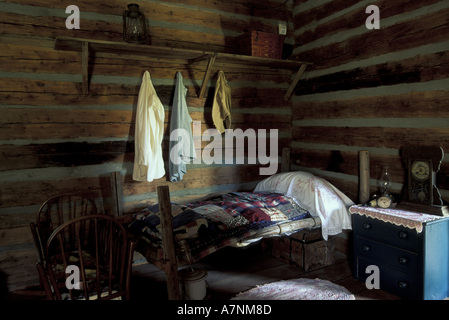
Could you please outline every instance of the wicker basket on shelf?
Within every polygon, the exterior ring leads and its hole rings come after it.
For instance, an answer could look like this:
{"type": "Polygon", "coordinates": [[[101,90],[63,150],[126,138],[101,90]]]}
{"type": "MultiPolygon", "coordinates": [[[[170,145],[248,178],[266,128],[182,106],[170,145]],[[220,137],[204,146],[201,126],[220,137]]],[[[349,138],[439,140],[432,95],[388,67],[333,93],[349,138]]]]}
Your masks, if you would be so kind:
{"type": "Polygon", "coordinates": [[[248,55],[262,57],[266,58],[281,59],[282,55],[282,52],[285,36],[277,34],[269,33],[258,31],[251,31],[247,33],[238,37],[237,38],[237,50],[240,54],[244,55],[248,55]]]}

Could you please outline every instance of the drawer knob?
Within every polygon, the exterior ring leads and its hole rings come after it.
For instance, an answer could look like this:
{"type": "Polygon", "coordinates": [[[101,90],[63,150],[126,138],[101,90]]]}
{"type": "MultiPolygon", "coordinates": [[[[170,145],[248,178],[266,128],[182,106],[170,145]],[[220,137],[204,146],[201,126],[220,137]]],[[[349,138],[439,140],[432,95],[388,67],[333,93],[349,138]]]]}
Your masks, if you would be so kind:
{"type": "Polygon", "coordinates": [[[401,233],[400,231],[398,235],[399,237],[399,238],[403,239],[407,239],[408,237],[408,236],[407,232],[401,231],[401,233]]]}
{"type": "Polygon", "coordinates": [[[401,289],[406,289],[408,287],[408,283],[405,281],[399,281],[398,283],[398,287],[401,289]]]}
{"type": "Polygon", "coordinates": [[[363,229],[367,230],[371,229],[371,224],[369,223],[363,223],[362,228],[363,226],[363,229]]]}
{"type": "Polygon", "coordinates": [[[370,246],[367,245],[363,245],[362,248],[363,251],[366,252],[370,251],[370,246]]]}
{"type": "Polygon", "coordinates": [[[398,262],[401,264],[407,264],[408,262],[408,261],[407,257],[402,256],[398,258],[398,262]]]}

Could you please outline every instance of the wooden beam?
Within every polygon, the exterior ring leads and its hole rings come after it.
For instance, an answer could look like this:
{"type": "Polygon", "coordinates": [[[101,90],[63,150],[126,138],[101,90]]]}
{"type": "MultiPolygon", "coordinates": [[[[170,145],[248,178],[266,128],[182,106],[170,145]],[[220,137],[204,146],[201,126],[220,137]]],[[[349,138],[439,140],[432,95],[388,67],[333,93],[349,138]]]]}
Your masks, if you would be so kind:
{"type": "Polygon", "coordinates": [[[199,94],[199,98],[204,97],[207,85],[211,75],[212,69],[216,60],[224,63],[228,66],[250,69],[254,71],[254,67],[261,68],[268,68],[273,71],[279,69],[289,70],[300,66],[283,100],[287,101],[295,88],[305,69],[311,63],[299,61],[276,59],[234,54],[210,52],[195,50],[182,49],[156,46],[140,45],[125,43],[86,39],[63,37],[57,37],[54,44],[54,49],[60,50],[79,51],[81,42],[82,62],[83,94],[88,94],[88,63],[89,49],[93,52],[107,54],[115,54],[122,58],[124,55],[143,56],[149,59],[160,59],[164,61],[171,61],[180,59],[184,64],[190,64],[209,58],[208,63],[199,94]]]}
{"type": "Polygon", "coordinates": [[[75,51],[80,51],[80,43],[85,42],[89,42],[89,48],[92,52],[114,54],[120,56],[124,55],[139,56],[150,58],[157,58],[165,61],[182,60],[184,64],[189,64],[204,60],[213,55],[215,55],[218,61],[229,63],[231,65],[237,65],[251,69],[255,66],[288,70],[295,69],[303,65],[308,65],[313,63],[300,61],[266,58],[262,57],[205,51],[165,47],[150,45],[133,44],[122,42],[115,42],[90,39],[63,37],[58,36],[55,41],[54,45],[54,49],[58,50],[75,51]]]}
{"type": "Polygon", "coordinates": [[[87,41],[83,41],[82,44],[82,50],[81,54],[82,62],[82,93],[84,94],[88,94],[89,87],[88,82],[88,66],[89,48],[89,44],[87,41]]]}
{"type": "Polygon", "coordinates": [[[209,59],[209,60],[206,71],[204,75],[202,84],[199,96],[199,98],[203,98],[204,96],[205,91],[210,78],[211,72],[217,55],[215,52],[209,59]]]}
{"type": "Polygon", "coordinates": [[[168,300],[179,300],[180,298],[178,275],[178,267],[175,249],[175,245],[173,233],[171,203],[170,201],[169,186],[160,186],[157,188],[162,234],[162,241],[164,253],[165,265],[164,270],[166,274],[168,295],[168,300]]]}
{"type": "Polygon", "coordinates": [[[307,64],[302,64],[294,78],[287,92],[284,97],[284,100],[287,101],[292,93],[301,77],[305,70],[307,66],[307,64]]]}

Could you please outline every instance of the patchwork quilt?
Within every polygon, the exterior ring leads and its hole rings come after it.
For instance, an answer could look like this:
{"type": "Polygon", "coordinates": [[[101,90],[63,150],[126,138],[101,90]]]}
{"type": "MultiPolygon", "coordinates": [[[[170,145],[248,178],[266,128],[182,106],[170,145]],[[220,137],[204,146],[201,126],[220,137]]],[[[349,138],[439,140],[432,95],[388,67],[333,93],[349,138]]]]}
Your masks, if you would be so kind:
{"type": "MultiPolygon", "coordinates": [[[[236,192],[223,195],[217,198],[182,205],[172,204],[173,226],[175,238],[178,243],[177,254],[184,256],[184,263],[192,263],[214,252],[223,247],[235,245],[245,239],[255,237],[266,228],[279,224],[311,217],[308,211],[304,209],[292,198],[282,193],[246,192],[236,192]]],[[[161,248],[161,238],[159,212],[159,207],[157,204],[134,214],[135,221],[130,225],[130,231],[141,236],[154,248],[161,248]]]]}

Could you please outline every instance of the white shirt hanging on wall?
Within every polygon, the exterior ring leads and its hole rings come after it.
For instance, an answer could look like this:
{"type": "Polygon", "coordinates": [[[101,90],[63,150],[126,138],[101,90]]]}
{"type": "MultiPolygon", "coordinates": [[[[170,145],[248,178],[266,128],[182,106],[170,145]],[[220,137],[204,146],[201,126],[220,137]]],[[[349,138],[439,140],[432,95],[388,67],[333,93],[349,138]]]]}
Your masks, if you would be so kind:
{"type": "Polygon", "coordinates": [[[190,161],[196,158],[195,149],[192,132],[192,120],[188,112],[188,108],[186,100],[187,89],[184,85],[182,76],[180,72],[177,72],[176,77],[176,84],[170,123],[170,139],[169,148],[170,152],[169,169],[170,182],[182,181],[184,175],[187,171],[186,163],[190,163],[190,161]]]}
{"type": "Polygon", "coordinates": [[[139,93],[136,116],[135,137],[135,154],[133,174],[133,179],[139,181],[151,181],[163,177],[165,173],[164,163],[162,155],[162,147],[165,113],[164,108],[154,89],[149,72],[145,71],[139,93]]]}

